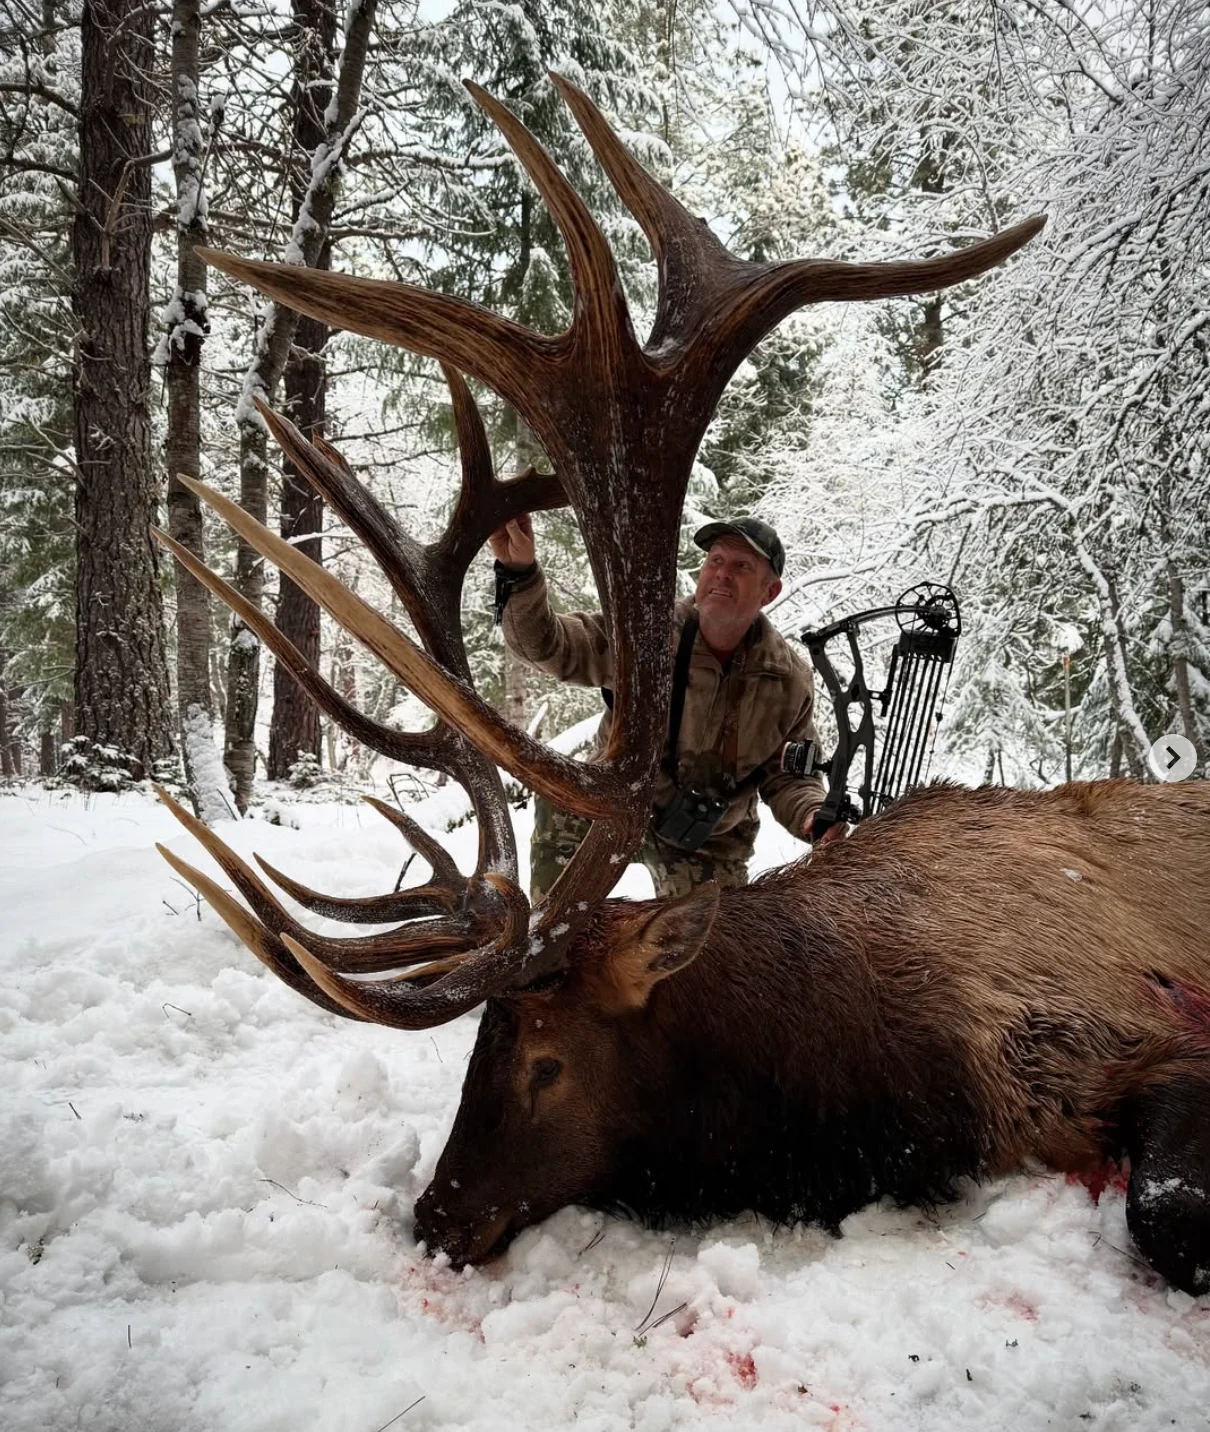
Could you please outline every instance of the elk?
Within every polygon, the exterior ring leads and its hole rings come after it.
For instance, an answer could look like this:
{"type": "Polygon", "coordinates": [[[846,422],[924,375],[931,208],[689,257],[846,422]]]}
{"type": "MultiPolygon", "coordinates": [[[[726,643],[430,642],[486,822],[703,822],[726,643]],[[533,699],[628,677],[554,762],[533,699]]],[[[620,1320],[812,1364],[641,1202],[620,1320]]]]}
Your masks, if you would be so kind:
{"type": "Polygon", "coordinates": [[[492,1258],[522,1229],[572,1201],[631,1212],[653,1223],[759,1211],[777,1220],[816,1219],[831,1227],[872,1197],[930,1204],[949,1195],[957,1179],[1006,1172],[1028,1157],[1077,1173],[1125,1151],[1133,1161],[1127,1214],[1140,1249],[1169,1280],[1191,1292],[1210,1288],[1210,794],[1204,783],[1155,788],[1127,782],[1077,784],[1046,792],[928,787],[863,825],[853,836],[735,891],[706,885],[680,900],[632,902],[606,898],[647,824],[669,700],[675,545],[691,462],[720,394],[739,363],[784,316],[803,304],[920,293],[972,279],[1005,259],[1043,227],[1037,217],[959,251],[909,263],[741,262],[640,167],[582,91],[552,76],[603,168],[650,241],[660,276],[655,325],[640,345],[605,237],[548,154],[506,108],[472,85],[559,223],[574,283],[573,319],[564,334],[541,336],[464,300],[397,284],[208,252],[209,263],[303,313],[440,360],[451,393],[462,466],[461,489],[444,535],[424,546],[402,530],[326,441],[309,442],[282,416],[260,409],[277,442],[377,560],[408,613],[417,642],[218,492],[188,485],[425,701],[438,719],[428,732],[401,733],[361,714],[263,616],[170,537],[157,537],[189,571],[228,603],[329,716],[386,757],[446,773],[464,785],[479,825],[478,863],[468,877],[409,816],[373,801],[432,869],[427,884],[376,898],[323,896],[260,861],[263,873],[304,909],[338,921],[391,925],[386,932],[342,939],[308,932],[255,872],[189,813],[169,802],[247,903],[160,846],[252,952],[294,989],[333,1014],[409,1029],[426,1029],[485,1005],[451,1137],[416,1211],[416,1236],[459,1266],[492,1258]],[[458,621],[464,574],[490,532],[516,514],[571,504],[589,555],[614,656],[613,723],[606,748],[589,764],[564,758],[504,721],[475,691],[458,621]],[[517,884],[517,856],[499,767],[593,826],[548,896],[531,908],[517,884]],[[555,469],[499,480],[464,373],[491,387],[525,419],[555,469]]]}

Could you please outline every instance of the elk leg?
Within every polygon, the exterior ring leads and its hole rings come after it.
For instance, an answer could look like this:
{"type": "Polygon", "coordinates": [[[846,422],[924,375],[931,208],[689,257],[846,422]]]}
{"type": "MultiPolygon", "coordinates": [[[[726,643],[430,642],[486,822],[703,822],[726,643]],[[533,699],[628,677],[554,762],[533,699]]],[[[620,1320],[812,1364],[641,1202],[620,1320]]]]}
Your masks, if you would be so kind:
{"type": "Polygon", "coordinates": [[[1182,1076],[1133,1099],[1126,1123],[1126,1147],[1132,1161],[1126,1208],[1128,1226],[1135,1243],[1154,1268],[1174,1286],[1195,1296],[1210,1292],[1210,1077],[1182,1076]]]}

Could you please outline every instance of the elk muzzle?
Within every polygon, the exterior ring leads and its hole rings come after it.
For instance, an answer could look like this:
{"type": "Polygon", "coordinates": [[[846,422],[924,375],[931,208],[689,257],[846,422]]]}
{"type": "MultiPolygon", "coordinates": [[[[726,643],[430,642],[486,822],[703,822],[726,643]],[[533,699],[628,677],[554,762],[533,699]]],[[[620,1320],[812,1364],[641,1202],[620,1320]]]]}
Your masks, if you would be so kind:
{"type": "Polygon", "coordinates": [[[424,1243],[429,1255],[445,1252],[456,1271],[469,1264],[479,1264],[503,1253],[515,1236],[530,1220],[518,1221],[510,1205],[470,1204],[462,1198],[459,1190],[448,1183],[435,1180],[415,1203],[415,1238],[424,1243]]]}

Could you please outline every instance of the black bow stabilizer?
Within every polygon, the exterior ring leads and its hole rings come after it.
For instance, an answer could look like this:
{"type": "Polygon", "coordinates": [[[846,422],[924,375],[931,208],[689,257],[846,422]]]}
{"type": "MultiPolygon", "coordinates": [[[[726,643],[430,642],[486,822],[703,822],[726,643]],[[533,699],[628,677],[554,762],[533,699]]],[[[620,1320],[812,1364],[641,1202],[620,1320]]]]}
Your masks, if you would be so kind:
{"type": "Polygon", "coordinates": [[[923,582],[905,592],[895,604],[858,613],[819,629],[802,632],[801,637],[831,698],[838,728],[838,745],[830,761],[823,766],[828,778],[828,794],[813,823],[812,837],[815,841],[831,826],[841,821],[852,824],[883,809],[921,781],[931,758],[941,704],[961,626],[957,598],[948,587],[923,582]],[[885,686],[879,692],[869,689],[857,637],[861,627],[880,618],[896,618],[901,631],[889,661],[885,686]],[[846,637],[854,672],[846,686],[840,679],[827,652],[827,643],[840,636],[846,637]],[[849,788],[850,770],[859,748],[864,754],[863,778],[854,800],[849,788]],[[879,719],[886,719],[880,734],[875,726],[873,701],[880,701],[879,719]],[[851,715],[852,707],[859,708],[855,725],[851,715]]]}

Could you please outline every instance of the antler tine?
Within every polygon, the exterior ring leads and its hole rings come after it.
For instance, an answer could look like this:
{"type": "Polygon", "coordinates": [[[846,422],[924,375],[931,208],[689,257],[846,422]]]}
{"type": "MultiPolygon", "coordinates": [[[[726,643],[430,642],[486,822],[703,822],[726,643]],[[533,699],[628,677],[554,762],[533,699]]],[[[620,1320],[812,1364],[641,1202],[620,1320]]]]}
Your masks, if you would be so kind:
{"type": "Polygon", "coordinates": [[[181,481],[213,509],[258,552],[271,561],[401,679],[427,705],[456,729],[473,733],[475,747],[531,786],[565,808],[592,817],[611,813],[624,795],[624,784],[613,771],[595,770],[554,753],[508,723],[467,684],[453,676],[327,571],[249,515],[236,504],[199,481],[182,477],[181,481]]]}
{"type": "Polygon", "coordinates": [[[429,884],[377,896],[357,897],[336,897],[315,891],[283,873],[257,853],[254,858],[261,869],[274,883],[299,904],[313,913],[339,921],[358,924],[387,923],[412,919],[422,916],[449,914],[454,908],[456,895],[441,885],[429,884]]]}
{"type": "MultiPolygon", "coordinates": [[[[460,624],[461,593],[466,570],[488,533],[530,501],[553,504],[565,500],[556,481],[497,483],[485,433],[475,404],[462,377],[447,366],[463,463],[463,494],[444,536],[426,548],[404,533],[331,446],[310,443],[292,423],[261,404],[263,418],[297,468],[364,540],[408,609],[437,672],[458,677],[476,702],[460,624]]],[[[479,867],[516,877],[515,843],[510,823],[499,814],[506,806],[496,767],[482,752],[443,722],[431,736],[438,743],[445,770],[456,777],[469,793],[478,817],[481,838],[479,867]]],[[[344,592],[343,588],[329,580],[329,591],[344,592]]],[[[357,628],[334,613],[355,635],[357,628]]],[[[304,568],[318,581],[317,568],[304,568]]]]}
{"type": "Polygon", "coordinates": [[[353,973],[376,971],[429,958],[433,952],[467,949],[481,933],[479,908],[462,914],[400,927],[384,934],[353,939],[336,939],[310,934],[285,911],[251,868],[208,828],[157,785],[156,794],[175,817],[199,841],[248,902],[261,924],[277,937],[287,933],[308,939],[315,953],[334,968],[353,973]]]}
{"type": "Polygon", "coordinates": [[[345,1005],[329,997],[305,975],[279,939],[267,930],[213,881],[183,860],[162,844],[157,843],[156,848],[170,866],[210,904],[241,942],[275,974],[294,990],[329,1012],[363,1022],[365,1016],[353,1012],[345,1005]]]}
{"type": "Polygon", "coordinates": [[[396,809],[376,797],[365,795],[361,798],[398,829],[411,847],[429,864],[435,884],[454,892],[460,888],[462,877],[455,863],[443,846],[402,810],[396,809]]]}
{"type": "Polygon", "coordinates": [[[523,414],[531,405],[535,383],[552,371],[562,340],[540,335],[473,302],[392,281],[361,278],[298,265],[252,260],[200,246],[194,251],[211,266],[289,307],[337,329],[348,330],[451,363],[489,385],[523,414]]]}
{"type": "Polygon", "coordinates": [[[489,502],[497,485],[494,462],[489,441],[479,408],[462,374],[455,367],[442,363],[441,368],[450,395],[461,473],[459,498],[450,522],[450,528],[466,526],[473,518],[476,510],[489,502]]]}
{"type": "Polygon", "coordinates": [[[615,131],[588,95],[563,76],[551,71],[549,76],[569,108],[621,200],[638,221],[651,246],[659,269],[660,289],[657,317],[647,344],[649,350],[660,347],[674,321],[679,328],[691,307],[695,313],[707,311],[714,294],[700,292],[699,274],[708,267],[725,269],[739,263],[701,220],[696,218],[661,184],[646,171],[620,141],[615,131]]]}
{"type": "Polygon", "coordinates": [[[463,477],[461,496],[445,533],[435,544],[425,547],[405,532],[353,473],[341,455],[329,442],[307,439],[294,424],[257,399],[257,407],[283,452],[348,526],[366,543],[415,625],[427,651],[446,668],[470,680],[459,623],[462,584],[468,567],[490,532],[520,512],[547,510],[568,503],[557,477],[532,471],[505,483],[495,479],[490,450],[478,410],[461,374],[442,364],[451,391],[463,477]]]}
{"type": "Polygon", "coordinates": [[[519,514],[554,509],[568,505],[568,499],[556,474],[541,474],[531,467],[517,477],[502,481],[496,478],[490,447],[479,409],[462,375],[453,367],[441,365],[450,393],[461,466],[461,484],[458,499],[445,532],[425,553],[439,570],[456,569],[461,575],[492,532],[519,514]]]}
{"type": "MultiPolygon", "coordinates": [[[[686,346],[704,345],[717,360],[717,391],[751,349],[788,314],[809,303],[834,300],[865,300],[927,292],[972,279],[1005,259],[1040,231],[1046,220],[1039,215],[956,253],[905,263],[859,264],[806,260],[760,266],[738,259],[634,159],[589,97],[563,76],[550,75],[621,198],[640,223],[655,253],[661,276],[659,309],[647,351],[657,351],[669,340],[678,340],[678,359],[686,346]]],[[[710,393],[711,411],[718,391],[710,393]]]]}
{"type": "Polygon", "coordinates": [[[721,308],[714,333],[707,327],[697,341],[706,341],[725,358],[724,369],[728,375],[769,331],[790,313],[805,305],[827,301],[865,301],[931,292],[971,280],[1007,259],[1043,230],[1047,218],[1037,214],[990,237],[959,250],[928,259],[861,264],[836,261],[802,260],[766,265],[742,265],[746,273],[730,304],[721,308]]]}
{"type": "Polygon", "coordinates": [[[168,551],[202,584],[240,616],[245,625],[270,649],[304,691],[337,723],[369,748],[398,761],[450,773],[457,736],[443,725],[424,733],[404,733],[382,725],[360,712],[328,683],[285,635],[261,612],[188,550],[159,528],[151,528],[155,540],[168,551]]]}
{"type": "Polygon", "coordinates": [[[435,610],[418,600],[417,589],[424,552],[423,545],[406,533],[342,460],[334,462],[319,445],[308,440],[293,423],[258,399],[255,405],[284,454],[346,524],[364,542],[408,612],[424,644],[434,656],[462,676],[469,674],[461,642],[451,628],[448,599],[435,610]]]}
{"type": "MultiPolygon", "coordinates": [[[[504,795],[495,766],[443,721],[422,734],[398,732],[370,720],[335,691],[266,617],[171,538],[154,528],[157,538],[216,595],[236,609],[250,629],[275,653],[302,687],[342,727],[375,750],[409,764],[440,770],[457,778],[468,792],[480,821],[480,868],[516,874],[515,843],[510,825],[495,814],[495,806],[504,807],[504,795]]],[[[405,816],[396,821],[432,866],[436,878],[451,892],[448,903],[417,890],[352,902],[315,892],[271,869],[266,872],[288,893],[314,912],[353,922],[404,920],[449,909],[465,885],[455,865],[424,831],[405,816]]],[[[372,945],[366,942],[320,942],[336,964],[378,969],[413,947],[424,948],[422,936],[434,939],[436,949],[465,944],[466,928],[438,924],[372,945]]]]}
{"type": "MultiPolygon", "coordinates": [[[[572,324],[587,321],[594,347],[638,349],[611,248],[588,208],[543,147],[515,115],[480,86],[467,79],[465,87],[498,128],[526,170],[554,218],[564,240],[572,276],[577,311],[572,324]]],[[[604,352],[597,355],[609,363],[604,352]]]]}
{"type": "MultiPolygon", "coordinates": [[[[434,962],[435,981],[422,987],[400,980],[350,981],[332,973],[306,947],[290,936],[283,936],[283,943],[322,992],[353,1014],[376,1023],[406,1029],[428,1028],[445,1022],[473,1008],[485,999],[514,986],[524,954],[529,907],[523,893],[508,881],[490,873],[484,878],[504,901],[504,916],[497,937],[488,945],[464,955],[434,962]]],[[[416,971],[412,978],[420,977],[425,971],[416,971]]]]}

